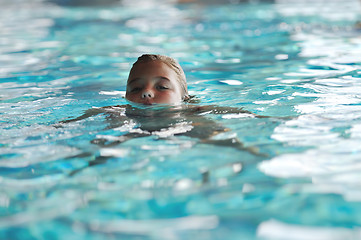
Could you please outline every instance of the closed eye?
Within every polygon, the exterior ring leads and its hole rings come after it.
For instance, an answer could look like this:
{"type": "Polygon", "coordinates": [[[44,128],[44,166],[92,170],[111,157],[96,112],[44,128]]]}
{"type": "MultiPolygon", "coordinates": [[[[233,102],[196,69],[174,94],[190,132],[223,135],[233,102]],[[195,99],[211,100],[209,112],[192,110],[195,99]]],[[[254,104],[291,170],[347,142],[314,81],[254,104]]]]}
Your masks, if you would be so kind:
{"type": "Polygon", "coordinates": [[[163,86],[161,85],[157,87],[158,89],[162,90],[166,90],[170,89],[166,86],[163,86]]]}
{"type": "Polygon", "coordinates": [[[134,93],[137,92],[138,92],[142,89],[139,87],[134,87],[136,88],[132,88],[130,92],[134,93]]]}

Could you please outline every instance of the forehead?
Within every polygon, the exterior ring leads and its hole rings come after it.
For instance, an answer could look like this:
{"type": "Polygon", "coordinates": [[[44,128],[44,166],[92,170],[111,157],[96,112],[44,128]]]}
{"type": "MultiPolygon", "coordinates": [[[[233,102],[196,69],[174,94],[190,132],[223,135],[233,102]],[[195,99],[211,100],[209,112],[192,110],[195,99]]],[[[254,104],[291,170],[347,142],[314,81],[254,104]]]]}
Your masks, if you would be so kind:
{"type": "Polygon", "coordinates": [[[169,66],[161,61],[155,61],[139,62],[134,65],[131,70],[129,76],[128,81],[133,79],[134,78],[142,78],[158,76],[165,77],[171,80],[176,80],[177,76],[176,72],[169,66]]]}

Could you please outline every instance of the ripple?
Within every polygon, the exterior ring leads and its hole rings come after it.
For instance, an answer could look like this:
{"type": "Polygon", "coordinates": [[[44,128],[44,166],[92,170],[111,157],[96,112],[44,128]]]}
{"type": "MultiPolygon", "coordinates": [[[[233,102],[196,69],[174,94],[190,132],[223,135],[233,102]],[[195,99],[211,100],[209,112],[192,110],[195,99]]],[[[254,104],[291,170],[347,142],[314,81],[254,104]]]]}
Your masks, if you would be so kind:
{"type": "Polygon", "coordinates": [[[118,232],[122,233],[142,235],[163,237],[166,236],[172,236],[176,231],[182,231],[212,229],[216,228],[219,222],[218,217],[216,216],[188,216],[188,217],[169,219],[142,220],[127,220],[109,221],[105,223],[97,222],[94,221],[90,226],[93,231],[108,232],[106,233],[118,232]]]}
{"type": "Polygon", "coordinates": [[[62,227],[75,234],[75,238],[114,237],[167,238],[174,239],[197,235],[211,239],[221,237],[252,239],[256,231],[260,237],[288,237],[283,233],[293,229],[300,237],[328,236],[329,230],[336,236],[352,236],[338,226],[354,226],[358,224],[360,194],[361,112],[361,55],[359,33],[354,26],[358,9],[347,1],[338,7],[334,1],[321,7],[315,3],[273,3],[239,4],[234,0],[231,5],[218,2],[176,4],[151,1],[144,3],[129,1],[110,7],[70,7],[51,5],[43,1],[32,2],[21,0],[16,2],[6,1],[0,10],[0,27],[3,31],[0,40],[0,97],[1,125],[0,144],[0,206],[3,210],[0,220],[1,235],[13,236],[15,228],[35,237],[60,236],[62,227]],[[168,127],[145,132],[135,119],[115,128],[108,128],[110,119],[103,114],[67,124],[58,124],[59,120],[80,117],[88,108],[124,104],[124,81],[132,64],[141,53],[154,51],[177,58],[187,74],[190,93],[197,95],[201,105],[215,105],[241,108],[271,117],[263,119],[244,114],[207,114],[192,116],[229,128],[229,132],[214,136],[212,140],[240,139],[245,147],[269,153],[268,157],[258,156],[232,147],[207,144],[200,139],[177,135],[193,130],[193,119],[180,119],[168,127]],[[143,133],[148,136],[125,141],[121,134],[143,133]],[[98,140],[113,143],[112,147],[94,143],[98,140]],[[282,222],[264,221],[265,218],[282,218],[282,222]],[[329,228],[309,227],[313,224],[333,226],[329,228]]]}
{"type": "Polygon", "coordinates": [[[53,219],[62,216],[66,216],[70,214],[80,207],[84,206],[84,199],[81,194],[69,190],[63,193],[61,203],[59,202],[57,197],[52,197],[47,199],[39,200],[35,203],[28,203],[28,209],[22,212],[7,215],[0,218],[0,228],[4,229],[21,225],[25,225],[38,222],[53,219]],[[35,211],[38,214],[34,214],[35,211]]]}
{"type": "Polygon", "coordinates": [[[257,229],[257,236],[261,238],[267,238],[282,239],[286,238],[292,240],[306,239],[311,240],[319,240],[342,239],[355,239],[361,234],[361,230],[357,228],[355,229],[351,229],[339,227],[337,228],[331,227],[327,227],[305,226],[293,224],[289,224],[275,220],[270,220],[261,223],[257,229]]]}
{"type": "Polygon", "coordinates": [[[25,192],[29,191],[33,191],[35,189],[43,189],[54,186],[58,183],[63,179],[64,179],[64,175],[58,174],[57,175],[53,175],[43,176],[35,178],[21,179],[14,179],[10,178],[0,177],[0,182],[2,185],[3,189],[5,189],[9,191],[11,190],[11,191],[15,190],[20,192],[25,191],[25,192]]]}
{"type": "MultiPolygon", "coordinates": [[[[79,154],[82,152],[80,150],[72,147],[63,146],[59,145],[41,145],[37,146],[32,146],[17,148],[15,153],[14,150],[3,148],[0,151],[0,167],[13,168],[21,168],[30,166],[38,163],[42,163],[54,161],[79,154]],[[11,154],[13,155],[11,158],[5,157],[11,154]]],[[[47,142],[46,140],[41,142],[47,142]]]]}
{"type": "Polygon", "coordinates": [[[237,80],[221,80],[220,82],[224,83],[228,85],[242,85],[243,83],[241,81],[237,80]]]}

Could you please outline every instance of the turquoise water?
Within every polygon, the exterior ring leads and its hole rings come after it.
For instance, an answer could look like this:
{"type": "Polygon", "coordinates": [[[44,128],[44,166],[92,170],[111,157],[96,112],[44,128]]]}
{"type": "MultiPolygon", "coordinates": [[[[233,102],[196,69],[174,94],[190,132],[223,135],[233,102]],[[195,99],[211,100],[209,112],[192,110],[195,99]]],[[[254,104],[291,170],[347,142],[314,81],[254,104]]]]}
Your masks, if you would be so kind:
{"type": "MultiPolygon", "coordinates": [[[[361,11],[358,1],[299,2],[253,3],[213,4],[198,3],[180,4],[150,1],[125,1],[117,5],[80,7],[64,6],[42,1],[9,1],[1,1],[0,17],[0,239],[273,239],[358,239],[361,235],[361,193],[360,189],[361,149],[361,31],[357,27],[361,11]],[[135,121],[110,123],[107,114],[101,114],[79,121],[58,125],[62,121],[78,117],[90,108],[128,104],[123,97],[130,65],[145,51],[170,55],[178,60],[186,72],[190,91],[201,101],[197,104],[237,107],[271,118],[254,118],[244,114],[204,114],[201,119],[232,130],[214,137],[218,139],[238,138],[247,148],[256,149],[260,154],[236,148],[202,143],[200,139],[175,135],[167,125],[157,134],[106,146],[94,143],[98,138],[113,142],[128,133],[139,131],[139,123],[135,121]]],[[[185,125],[177,125],[174,129],[182,131],[185,125]]]]}

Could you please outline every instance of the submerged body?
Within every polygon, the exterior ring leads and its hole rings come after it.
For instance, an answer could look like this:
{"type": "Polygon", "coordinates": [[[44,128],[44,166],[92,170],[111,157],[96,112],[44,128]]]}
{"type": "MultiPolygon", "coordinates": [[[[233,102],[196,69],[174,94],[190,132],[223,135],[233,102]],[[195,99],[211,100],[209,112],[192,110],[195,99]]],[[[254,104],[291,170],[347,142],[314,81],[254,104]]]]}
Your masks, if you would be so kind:
{"type": "MultiPolygon", "coordinates": [[[[183,105],[173,106],[161,106],[157,105],[144,107],[134,106],[130,105],[110,106],[99,108],[94,108],[87,110],[85,114],[77,118],[63,121],[60,123],[64,124],[76,121],[80,121],[98,115],[104,115],[107,125],[106,129],[124,129],[125,126],[128,131],[120,131],[118,136],[114,135],[110,138],[99,136],[90,142],[102,148],[113,147],[129,140],[145,137],[153,136],[157,139],[165,139],[180,136],[184,136],[199,139],[198,143],[229,147],[248,152],[257,156],[266,157],[257,148],[244,146],[234,134],[226,134],[227,136],[212,138],[218,134],[232,131],[206,116],[209,114],[224,114],[231,113],[244,114],[250,117],[262,117],[241,109],[237,108],[210,106],[183,105]]],[[[99,156],[89,162],[89,166],[102,164],[108,161],[108,157],[99,156]]],[[[70,175],[73,175],[82,170],[82,168],[71,172],[70,175]]],[[[207,184],[207,179],[202,182],[207,184]]],[[[206,172],[204,174],[210,174],[206,172]]]]}
{"type": "MultiPolygon", "coordinates": [[[[140,108],[129,104],[120,106],[111,106],[99,108],[93,108],[89,110],[83,115],[77,118],[64,121],[61,123],[65,123],[82,120],[100,114],[104,114],[108,125],[107,128],[112,129],[124,126],[126,124],[134,126],[128,133],[120,137],[119,140],[112,143],[98,139],[94,143],[105,145],[113,144],[125,141],[131,138],[153,135],[163,138],[179,135],[187,136],[200,139],[203,142],[211,142],[212,137],[222,132],[227,132],[231,130],[214,121],[204,115],[211,114],[227,114],[236,113],[244,114],[251,117],[263,117],[251,113],[251,112],[236,108],[212,106],[200,106],[184,104],[179,106],[165,105],[162,106],[158,105],[140,108]]],[[[239,145],[241,143],[237,141],[239,145]]]]}

